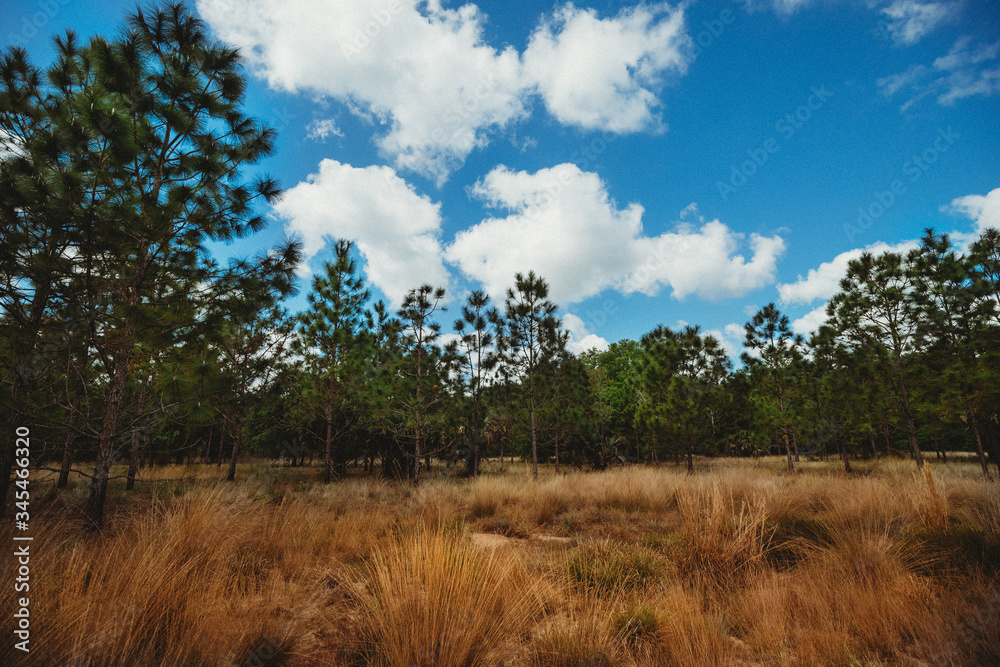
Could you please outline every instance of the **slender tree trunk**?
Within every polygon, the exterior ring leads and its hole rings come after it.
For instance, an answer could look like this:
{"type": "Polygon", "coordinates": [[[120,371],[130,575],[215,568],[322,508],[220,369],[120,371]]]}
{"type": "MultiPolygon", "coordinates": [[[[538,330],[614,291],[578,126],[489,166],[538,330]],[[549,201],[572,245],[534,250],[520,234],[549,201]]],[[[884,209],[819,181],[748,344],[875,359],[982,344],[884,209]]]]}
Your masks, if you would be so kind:
{"type": "Polygon", "coordinates": [[[849,474],[852,472],[842,433],[842,429],[839,424],[837,430],[836,436],[837,435],[838,448],[844,464],[845,472],[849,474]]]}
{"type": "Polygon", "coordinates": [[[555,474],[558,475],[560,471],[559,462],[559,434],[558,429],[555,434],[554,442],[555,456],[555,474]]]}
{"type": "Polygon", "coordinates": [[[689,435],[686,440],[687,460],[687,474],[693,474],[694,469],[693,464],[693,446],[692,441],[689,435]]]}
{"type": "Polygon", "coordinates": [[[874,436],[874,431],[869,432],[870,443],[873,453],[875,457],[876,461],[879,460],[879,452],[878,452],[874,436]]]}
{"type": "Polygon", "coordinates": [[[978,455],[984,475],[987,480],[990,479],[990,476],[981,436],[979,425],[974,412],[970,411],[969,414],[969,421],[972,427],[978,455]]]}
{"type": "MultiPolygon", "coordinates": [[[[138,463],[141,456],[140,429],[145,427],[135,426],[131,435],[130,457],[126,485],[126,490],[130,491],[134,489],[136,473],[138,468],[138,463]]],[[[148,380],[144,380],[140,390],[138,404],[140,412],[145,410],[145,403],[148,386],[148,380]]]]}
{"type": "MultiPolygon", "coordinates": [[[[109,391],[105,403],[106,409],[98,441],[98,447],[88,501],[87,516],[95,529],[103,526],[108,478],[113,460],[115,440],[117,435],[119,417],[125,398],[125,388],[129,373],[129,353],[132,345],[123,345],[119,350],[114,362],[114,372],[110,382],[109,391]]],[[[125,340],[132,340],[126,331],[125,340]]]]}
{"type": "Polygon", "coordinates": [[[924,464],[923,457],[917,439],[917,432],[913,410],[910,401],[910,394],[902,375],[902,369],[897,368],[898,382],[905,420],[907,437],[911,452],[918,468],[922,468],[924,464]]]}
{"type": "Polygon", "coordinates": [[[220,432],[218,448],[217,455],[217,469],[221,469],[221,466],[223,458],[223,453],[224,439],[225,429],[223,428],[220,432]]]}
{"type": "Polygon", "coordinates": [[[418,339],[417,352],[416,394],[415,433],[415,446],[413,468],[413,481],[415,486],[419,484],[420,478],[421,456],[421,419],[422,415],[421,394],[422,368],[422,341],[418,339]]]}
{"type": "Polygon", "coordinates": [[[130,491],[134,489],[136,473],[137,471],[140,445],[138,427],[131,433],[130,454],[130,458],[126,481],[126,491],[130,491]]]}
{"type": "Polygon", "coordinates": [[[73,446],[76,436],[76,416],[74,412],[71,418],[64,442],[63,452],[59,476],[57,482],[56,487],[62,489],[68,487],[68,480],[73,458],[73,446]]]}
{"type": "Polygon", "coordinates": [[[788,470],[791,474],[794,470],[793,457],[788,435],[783,433],[783,439],[786,452],[787,464],[788,470]]]}
{"type": "Polygon", "coordinates": [[[473,469],[472,473],[474,477],[478,477],[480,473],[480,468],[482,441],[482,430],[477,428],[475,432],[473,456],[473,469]]]}
{"type": "Polygon", "coordinates": [[[332,441],[333,419],[333,380],[331,376],[330,387],[330,391],[326,408],[326,428],[325,443],[324,466],[324,484],[330,484],[332,476],[332,441]]]}
{"type": "Polygon", "coordinates": [[[233,448],[226,479],[228,481],[235,481],[235,477],[236,467],[242,444],[242,438],[243,416],[239,411],[237,414],[233,431],[233,448]]]}
{"type": "Polygon", "coordinates": [[[535,403],[534,401],[533,380],[532,374],[529,368],[529,393],[530,415],[530,422],[532,445],[532,472],[533,480],[537,481],[538,477],[537,433],[536,426],[535,403]]]}

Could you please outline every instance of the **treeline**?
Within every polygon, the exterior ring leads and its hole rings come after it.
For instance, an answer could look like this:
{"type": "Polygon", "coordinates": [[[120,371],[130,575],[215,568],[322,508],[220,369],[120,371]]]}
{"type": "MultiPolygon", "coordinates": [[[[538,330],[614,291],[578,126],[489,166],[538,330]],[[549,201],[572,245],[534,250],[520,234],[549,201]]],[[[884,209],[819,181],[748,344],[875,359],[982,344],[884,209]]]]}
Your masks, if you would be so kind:
{"type": "Polygon", "coordinates": [[[636,341],[619,341],[605,351],[573,356],[542,277],[517,274],[514,287],[496,301],[480,291],[470,294],[445,332],[445,290],[427,285],[412,289],[396,311],[371,299],[349,241],[335,243],[334,259],[313,279],[305,312],[290,315],[281,305],[292,292],[301,248],[293,241],[224,267],[213,259],[208,244],[251,234],[264,226],[256,205],[281,195],[273,179],[244,175],[273,149],[274,132],[240,111],[245,85],[238,53],[207,38],[204,26],[179,4],[134,14],[117,37],[81,43],[71,32],[56,40],[57,60],[43,72],[30,63],[24,50],[12,47],[0,60],[0,369],[2,412],[11,418],[0,439],[0,498],[8,498],[16,426],[31,428],[33,465],[51,470],[61,488],[75,471],[91,478],[87,515],[100,526],[112,465],[124,462],[127,488],[133,488],[142,466],[195,459],[226,466],[231,481],[243,455],[322,461],[326,482],[353,469],[416,481],[434,457],[472,475],[513,455],[538,462],[601,468],[625,461],[685,460],[692,469],[695,455],[786,453],[790,468],[801,454],[870,457],[904,448],[922,465],[922,448],[975,451],[987,475],[987,455],[997,456],[1000,235],[990,229],[963,255],[929,229],[917,251],[856,259],[829,307],[829,321],[808,342],[790,332],[788,319],[770,304],[747,322],[744,364],[735,371],[720,342],[691,326],[679,332],[660,326],[636,341]]]}

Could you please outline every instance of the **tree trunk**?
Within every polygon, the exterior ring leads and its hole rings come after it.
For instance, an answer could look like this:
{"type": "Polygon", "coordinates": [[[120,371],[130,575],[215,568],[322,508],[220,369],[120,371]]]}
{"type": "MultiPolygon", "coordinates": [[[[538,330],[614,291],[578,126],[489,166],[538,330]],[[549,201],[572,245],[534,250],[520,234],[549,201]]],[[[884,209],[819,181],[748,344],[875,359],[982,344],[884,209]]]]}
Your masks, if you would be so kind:
{"type": "Polygon", "coordinates": [[[226,479],[228,481],[235,481],[235,476],[237,461],[240,454],[242,440],[243,414],[238,412],[233,431],[233,448],[226,479]]]}
{"type": "Polygon", "coordinates": [[[223,458],[223,453],[224,439],[225,429],[223,428],[220,433],[218,448],[217,457],[217,469],[221,469],[221,466],[223,458]]]}
{"type": "Polygon", "coordinates": [[[324,466],[324,484],[330,484],[332,476],[332,445],[333,413],[333,380],[331,376],[330,387],[330,392],[328,398],[326,413],[326,426],[325,443],[324,466]]]}
{"type": "Polygon", "coordinates": [[[138,467],[139,449],[140,449],[138,428],[133,429],[131,437],[129,466],[127,473],[126,490],[130,491],[134,489],[136,473],[138,467]]]}
{"type": "Polygon", "coordinates": [[[844,440],[842,432],[842,428],[838,425],[837,432],[837,436],[838,448],[844,464],[845,469],[845,473],[851,473],[852,472],[846,448],[844,445],[844,440]]]}
{"type": "Polygon", "coordinates": [[[555,474],[558,475],[560,471],[559,462],[559,434],[557,429],[554,440],[555,458],[555,474]]]}
{"type": "Polygon", "coordinates": [[[530,414],[530,422],[532,445],[532,472],[533,480],[537,481],[538,477],[537,433],[536,428],[536,422],[534,396],[532,380],[531,374],[529,372],[529,392],[530,414]]]}
{"type": "Polygon", "coordinates": [[[478,477],[480,473],[480,460],[482,444],[482,429],[477,429],[475,433],[473,456],[473,469],[472,474],[474,477],[478,477]]]}
{"type": "Polygon", "coordinates": [[[977,452],[985,478],[989,481],[990,477],[978,422],[974,413],[970,411],[969,416],[969,421],[972,426],[977,452]]]}
{"type": "MultiPolygon", "coordinates": [[[[140,427],[136,426],[133,430],[131,437],[130,458],[127,475],[126,490],[130,491],[134,489],[136,472],[138,468],[138,463],[141,456],[140,427]]],[[[148,380],[143,382],[140,391],[138,404],[140,412],[144,411],[148,384],[148,380]]],[[[142,430],[146,426],[143,425],[142,430]]]]}
{"type": "Polygon", "coordinates": [[[75,415],[71,418],[64,443],[62,459],[59,476],[57,482],[56,487],[62,489],[67,488],[68,484],[68,479],[72,463],[73,455],[73,446],[76,436],[76,422],[75,415]]]}
{"type": "MultiPolygon", "coordinates": [[[[111,379],[108,395],[105,403],[106,409],[100,433],[94,471],[88,501],[87,516],[95,529],[103,527],[106,494],[109,474],[113,459],[119,417],[125,398],[125,386],[130,373],[129,362],[130,345],[122,345],[114,362],[114,373],[111,379]]],[[[126,332],[126,340],[132,339],[126,332]]]]}
{"type": "Polygon", "coordinates": [[[906,425],[906,432],[912,455],[918,468],[922,468],[924,464],[922,453],[919,447],[916,435],[917,431],[912,407],[910,403],[910,397],[908,389],[902,377],[902,369],[896,369],[900,376],[898,380],[904,410],[904,414],[906,425]]]}
{"type": "Polygon", "coordinates": [[[788,435],[783,433],[783,439],[786,452],[787,464],[788,470],[791,474],[794,470],[793,457],[788,435]]]}
{"type": "Polygon", "coordinates": [[[694,469],[693,466],[693,443],[689,435],[686,440],[687,460],[687,474],[693,474],[694,469]]]}

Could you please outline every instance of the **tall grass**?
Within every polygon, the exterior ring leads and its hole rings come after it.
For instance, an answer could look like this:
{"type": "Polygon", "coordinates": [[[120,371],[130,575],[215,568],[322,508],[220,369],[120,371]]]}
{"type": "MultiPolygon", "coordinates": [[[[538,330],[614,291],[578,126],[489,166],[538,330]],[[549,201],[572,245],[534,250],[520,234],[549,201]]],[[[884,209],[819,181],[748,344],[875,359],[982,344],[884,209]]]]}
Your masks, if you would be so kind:
{"type": "Polygon", "coordinates": [[[497,660],[496,651],[508,638],[526,633],[543,609],[542,599],[533,589],[532,580],[516,554],[477,551],[454,536],[437,531],[426,531],[376,552],[368,569],[370,592],[364,598],[366,654],[372,664],[391,666],[400,665],[450,667],[487,664],[497,660]]]}
{"type": "MultiPolygon", "coordinates": [[[[33,501],[31,580],[32,651],[27,661],[6,642],[0,645],[0,665],[476,665],[935,664],[1000,665],[1000,493],[968,464],[931,464],[928,478],[903,462],[860,463],[856,475],[845,476],[834,463],[807,462],[796,476],[783,472],[782,461],[713,461],[691,476],[671,466],[557,475],[546,469],[537,484],[524,471],[469,480],[432,479],[418,487],[368,478],[315,485],[315,471],[241,467],[242,483],[220,484],[213,466],[147,472],[149,478],[195,477],[188,481],[147,482],[133,495],[112,487],[115,503],[103,534],[84,531],[75,505],[51,493],[33,501]],[[488,549],[469,535],[478,532],[502,533],[488,549]]],[[[0,569],[0,587],[13,591],[15,569],[0,569]]],[[[14,596],[0,596],[0,613],[11,618],[14,596]]],[[[10,526],[0,526],[0,539],[9,539],[10,526]]]]}

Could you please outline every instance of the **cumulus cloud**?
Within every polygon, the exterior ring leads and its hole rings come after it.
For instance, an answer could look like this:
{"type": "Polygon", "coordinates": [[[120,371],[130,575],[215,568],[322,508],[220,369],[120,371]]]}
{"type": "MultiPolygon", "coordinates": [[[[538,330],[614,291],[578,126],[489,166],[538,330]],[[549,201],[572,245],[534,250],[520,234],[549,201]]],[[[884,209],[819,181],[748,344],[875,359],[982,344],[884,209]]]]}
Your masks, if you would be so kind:
{"type": "Polygon", "coordinates": [[[952,201],[949,208],[945,206],[942,210],[965,215],[974,222],[977,234],[981,234],[988,228],[995,228],[1000,229],[1000,188],[996,188],[985,195],[969,195],[957,198],[952,201]]]}
{"type": "Polygon", "coordinates": [[[744,350],[745,330],[742,325],[735,323],[730,323],[725,325],[722,329],[711,329],[704,331],[704,335],[709,335],[715,338],[729,357],[733,359],[738,359],[744,350]]]}
{"type": "Polygon", "coordinates": [[[609,344],[604,338],[590,332],[581,318],[571,313],[567,312],[562,317],[563,328],[570,333],[570,339],[567,345],[567,349],[572,353],[578,355],[591,349],[596,349],[600,351],[608,350],[609,344]]]}
{"type": "Polygon", "coordinates": [[[671,9],[667,4],[641,5],[625,8],[613,19],[599,19],[594,9],[583,9],[567,4],[556,10],[551,20],[544,21],[532,35],[523,58],[527,81],[536,85],[549,112],[562,123],[590,130],[603,130],[619,133],[661,127],[660,119],[654,111],[660,104],[655,92],[665,72],[684,73],[687,62],[681,51],[691,42],[684,30],[684,14],[682,9],[671,9]]]}
{"type": "Polygon", "coordinates": [[[886,28],[896,44],[909,45],[915,44],[923,37],[948,18],[956,9],[955,4],[936,2],[922,2],[918,0],[895,0],[890,6],[882,9],[881,13],[890,19],[886,28]]]}
{"type": "Polygon", "coordinates": [[[777,284],[781,305],[808,305],[819,299],[827,300],[836,294],[839,290],[840,281],[846,276],[847,268],[850,261],[859,258],[863,253],[868,252],[877,255],[887,252],[904,253],[919,246],[917,241],[909,240],[890,245],[879,241],[862,248],[858,248],[843,252],[830,261],[821,263],[819,267],[809,270],[806,276],[799,275],[794,283],[777,284]]]}
{"type": "Polygon", "coordinates": [[[853,249],[839,254],[830,261],[821,263],[819,267],[809,270],[806,276],[799,275],[795,282],[777,285],[781,305],[808,305],[822,299],[820,304],[801,317],[792,321],[791,327],[794,332],[807,336],[817,330],[826,320],[826,302],[840,290],[840,282],[846,275],[849,262],[860,257],[865,252],[877,255],[887,252],[905,254],[921,245],[915,240],[907,240],[894,244],[877,242],[862,248],[853,249]]]}
{"type": "Polygon", "coordinates": [[[495,48],[484,38],[485,15],[472,3],[450,9],[433,0],[364,0],[317,3],[299,0],[198,0],[198,11],[222,39],[240,48],[257,72],[277,89],[331,97],[379,127],[375,140],[382,154],[400,169],[407,169],[442,183],[475,150],[487,144],[493,136],[529,115],[532,95],[539,93],[555,117],[572,125],[623,132],[648,127],[655,119],[652,111],[658,104],[654,92],[663,71],[683,71],[683,11],[658,4],[623,10],[616,17],[600,19],[591,11],[564,5],[535,31],[524,57],[513,47],[495,48]]]}
{"type": "Polygon", "coordinates": [[[807,337],[816,332],[822,325],[826,323],[827,317],[826,313],[827,303],[826,301],[819,306],[810,311],[803,316],[792,321],[790,326],[793,332],[801,335],[807,337]]]}
{"type": "Polygon", "coordinates": [[[563,164],[531,173],[498,166],[472,188],[470,193],[493,207],[504,209],[507,215],[487,219],[459,233],[446,251],[447,259],[495,294],[503,294],[517,272],[535,271],[549,282],[553,301],[565,304],[576,303],[611,287],[625,294],[639,292],[651,295],[668,286],[678,300],[693,294],[710,300],[738,296],[773,282],[777,259],[785,249],[782,238],[751,235],[749,242],[719,221],[678,222],[672,231],[649,237],[643,232],[643,207],[635,202],[622,208],[608,195],[605,185],[595,173],[581,171],[575,164],[563,164]],[[741,246],[748,246],[752,254],[750,261],[738,253],[741,246]]]}
{"type": "Polygon", "coordinates": [[[407,291],[420,284],[430,283],[436,286],[448,286],[449,275],[441,260],[440,231],[441,222],[440,205],[419,194],[390,168],[385,166],[360,168],[327,159],[321,162],[318,171],[286,192],[273,209],[285,222],[286,230],[302,239],[307,260],[323,250],[328,240],[342,238],[353,240],[365,262],[364,270],[370,282],[383,291],[394,305],[398,305],[407,291]]]}
{"type": "Polygon", "coordinates": [[[907,97],[900,110],[905,112],[924,98],[933,95],[941,106],[951,106],[961,99],[974,96],[989,97],[1000,90],[1000,65],[996,62],[1000,54],[1000,42],[973,46],[971,37],[964,36],[957,39],[948,53],[935,59],[931,66],[914,65],[903,72],[879,78],[877,84],[884,96],[890,99],[905,90],[907,97]]]}
{"type": "Polygon", "coordinates": [[[407,168],[440,181],[474,149],[487,141],[487,132],[503,127],[526,113],[521,87],[520,58],[513,48],[498,50],[483,41],[484,16],[474,4],[448,10],[435,2],[419,3],[414,0],[366,0],[318,3],[302,0],[199,0],[198,10],[223,40],[240,47],[260,74],[276,89],[332,96],[384,128],[375,140],[381,151],[401,168],[407,168]]]}

